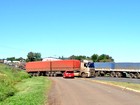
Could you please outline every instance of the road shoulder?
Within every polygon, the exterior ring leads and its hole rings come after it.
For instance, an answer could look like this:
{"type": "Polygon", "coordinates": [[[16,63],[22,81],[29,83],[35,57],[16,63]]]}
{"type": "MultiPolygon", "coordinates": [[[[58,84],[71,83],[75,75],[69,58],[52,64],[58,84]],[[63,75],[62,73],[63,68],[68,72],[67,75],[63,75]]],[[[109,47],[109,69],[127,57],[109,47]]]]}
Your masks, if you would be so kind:
{"type": "Polygon", "coordinates": [[[140,91],[138,90],[127,87],[118,85],[111,83],[109,82],[111,81],[104,81],[98,80],[94,80],[87,78],[81,78],[81,79],[92,82],[94,83],[94,82],[102,84],[111,86],[121,88],[122,90],[126,90],[138,93],[140,93],[140,91]]]}

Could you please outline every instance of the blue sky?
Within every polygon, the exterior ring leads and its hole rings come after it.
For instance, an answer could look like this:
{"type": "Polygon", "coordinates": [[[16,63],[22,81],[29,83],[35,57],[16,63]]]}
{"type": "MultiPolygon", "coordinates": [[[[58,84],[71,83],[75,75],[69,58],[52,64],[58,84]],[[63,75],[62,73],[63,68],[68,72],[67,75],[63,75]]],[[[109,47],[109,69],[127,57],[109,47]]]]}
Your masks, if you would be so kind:
{"type": "Polygon", "coordinates": [[[31,51],[36,52],[40,52],[42,55],[42,57],[47,57],[51,56],[55,57],[62,56],[67,57],[71,55],[83,55],[90,56],[93,54],[107,54],[113,57],[116,62],[140,62],[140,15],[140,0],[0,0],[0,54],[0,58],[14,57],[22,57],[26,58],[27,54],[31,51]]]}

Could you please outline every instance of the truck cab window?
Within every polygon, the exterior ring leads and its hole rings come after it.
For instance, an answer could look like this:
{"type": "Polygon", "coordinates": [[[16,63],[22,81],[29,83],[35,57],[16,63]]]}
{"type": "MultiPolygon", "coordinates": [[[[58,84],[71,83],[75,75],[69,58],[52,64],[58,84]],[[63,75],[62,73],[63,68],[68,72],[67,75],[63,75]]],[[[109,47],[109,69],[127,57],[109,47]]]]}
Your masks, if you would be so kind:
{"type": "Polygon", "coordinates": [[[89,63],[89,68],[94,68],[94,63],[89,63]]]}
{"type": "Polygon", "coordinates": [[[89,65],[86,63],[84,63],[84,67],[87,67],[89,65]]]}

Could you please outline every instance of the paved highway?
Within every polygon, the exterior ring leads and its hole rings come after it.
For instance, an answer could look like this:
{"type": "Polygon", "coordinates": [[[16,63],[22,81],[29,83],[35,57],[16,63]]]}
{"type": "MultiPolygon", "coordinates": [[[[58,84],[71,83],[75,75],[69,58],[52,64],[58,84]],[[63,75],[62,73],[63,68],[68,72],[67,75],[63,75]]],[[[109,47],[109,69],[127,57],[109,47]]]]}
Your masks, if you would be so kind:
{"type": "Polygon", "coordinates": [[[94,82],[92,82],[82,79],[78,78],[72,79],[65,79],[61,77],[49,77],[50,81],[51,79],[53,84],[52,87],[52,88],[49,94],[49,105],[140,105],[140,100],[139,102],[140,97],[140,93],[137,93],[133,92],[123,89],[107,85],[94,82]]]}
{"type": "Polygon", "coordinates": [[[100,80],[111,81],[120,82],[124,82],[133,83],[140,84],[140,79],[136,79],[128,78],[119,78],[105,77],[94,77],[96,78],[92,78],[90,79],[96,80],[100,80]]]}

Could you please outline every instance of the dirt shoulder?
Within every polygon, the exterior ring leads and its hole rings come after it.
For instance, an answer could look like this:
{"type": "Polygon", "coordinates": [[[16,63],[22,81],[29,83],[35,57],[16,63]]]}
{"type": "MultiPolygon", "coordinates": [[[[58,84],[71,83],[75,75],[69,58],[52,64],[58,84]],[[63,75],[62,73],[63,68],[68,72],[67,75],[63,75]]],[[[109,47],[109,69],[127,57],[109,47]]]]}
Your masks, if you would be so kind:
{"type": "Polygon", "coordinates": [[[48,105],[61,105],[61,99],[60,101],[59,91],[57,89],[56,82],[54,80],[50,79],[52,81],[52,85],[49,92],[48,97],[48,105]]]}

